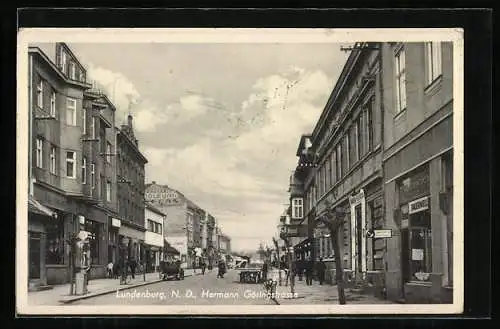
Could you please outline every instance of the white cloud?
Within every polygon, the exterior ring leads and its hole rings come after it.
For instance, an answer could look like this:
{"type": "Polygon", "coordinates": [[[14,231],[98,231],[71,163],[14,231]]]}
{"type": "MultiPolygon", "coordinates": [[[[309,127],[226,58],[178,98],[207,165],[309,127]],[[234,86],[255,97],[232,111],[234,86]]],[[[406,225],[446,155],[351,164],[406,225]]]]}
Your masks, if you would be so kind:
{"type": "Polygon", "coordinates": [[[156,127],[169,121],[168,112],[162,110],[155,104],[141,97],[133,82],[129,80],[126,76],[118,72],[114,72],[101,67],[97,67],[90,63],[88,73],[91,80],[95,81],[98,87],[103,89],[117,109],[116,118],[116,124],[120,125],[126,121],[126,117],[129,113],[129,108],[134,118],[134,129],[141,132],[155,131],[156,127]]]}
{"type": "MultiPolygon", "coordinates": [[[[148,180],[162,181],[182,191],[189,191],[198,205],[204,206],[220,220],[224,227],[224,232],[234,236],[259,235],[265,230],[272,236],[275,232],[276,222],[287,200],[287,187],[290,171],[296,163],[295,151],[301,134],[310,132],[323,109],[320,104],[326,104],[333,82],[321,71],[306,71],[299,68],[293,68],[288,72],[258,79],[253,87],[253,91],[241,105],[241,111],[234,116],[244,119],[246,124],[236,139],[226,138],[222,139],[203,137],[184,149],[149,149],[145,151],[150,161],[148,172],[148,180]],[[251,124],[251,118],[260,117],[259,124],[251,124]],[[296,81],[286,97],[286,86],[291,84],[296,81]],[[216,197],[227,202],[215,203],[216,197]],[[229,207],[239,211],[228,212],[229,207]],[[205,205],[204,200],[211,203],[205,205]],[[283,197],[282,202],[276,201],[283,197]]],[[[199,117],[209,111],[214,101],[208,97],[197,95],[190,95],[181,98],[180,102],[183,112],[178,119],[199,117]]]]}

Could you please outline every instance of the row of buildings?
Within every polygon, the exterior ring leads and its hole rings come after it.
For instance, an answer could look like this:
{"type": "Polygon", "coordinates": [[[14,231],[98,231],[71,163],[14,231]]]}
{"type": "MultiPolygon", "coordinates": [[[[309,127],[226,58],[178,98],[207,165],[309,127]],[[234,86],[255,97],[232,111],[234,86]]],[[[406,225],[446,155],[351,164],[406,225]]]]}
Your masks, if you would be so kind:
{"type": "Polygon", "coordinates": [[[28,226],[28,241],[29,287],[35,287],[68,282],[70,278],[70,255],[68,241],[72,235],[85,230],[90,248],[91,278],[105,277],[107,263],[117,261],[119,257],[134,258],[151,271],[156,270],[161,260],[177,254],[186,260],[201,257],[200,251],[210,247],[213,255],[219,252],[219,239],[227,249],[229,237],[220,234],[214,218],[179,193],[174,191],[193,211],[184,213],[184,218],[175,207],[165,207],[151,196],[156,184],[145,184],[145,166],[148,161],[141,151],[133,127],[133,118],[129,113],[126,124],[117,125],[115,106],[105,93],[89,82],[86,69],[65,43],[31,45],[28,51],[29,147],[28,226]],[[185,233],[186,245],[180,246],[178,238],[182,235],[176,224],[189,229],[185,233]],[[201,226],[201,236],[188,234],[201,226]]]}
{"type": "Polygon", "coordinates": [[[398,42],[370,43],[355,44],[321,115],[312,132],[301,136],[297,151],[298,163],[290,179],[290,205],[281,219],[289,218],[289,228],[297,258],[323,259],[327,265],[327,279],[335,283],[335,264],[330,232],[317,219],[328,209],[340,209],[341,224],[337,238],[341,246],[341,259],[346,281],[355,284],[363,283],[376,293],[398,302],[452,302],[453,285],[453,44],[449,42],[402,43],[398,42]]]}

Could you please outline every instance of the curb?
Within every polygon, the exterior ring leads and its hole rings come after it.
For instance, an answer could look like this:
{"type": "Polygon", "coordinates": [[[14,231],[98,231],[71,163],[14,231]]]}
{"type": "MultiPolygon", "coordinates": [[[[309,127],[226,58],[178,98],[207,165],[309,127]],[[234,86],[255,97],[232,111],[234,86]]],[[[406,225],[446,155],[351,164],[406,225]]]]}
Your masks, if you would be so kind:
{"type": "MultiPolygon", "coordinates": [[[[70,299],[64,300],[59,300],[59,302],[65,304],[69,304],[77,301],[91,298],[105,295],[110,294],[114,292],[126,290],[130,289],[144,286],[161,282],[163,282],[164,281],[160,279],[158,280],[157,280],[145,282],[140,283],[129,286],[125,286],[117,288],[112,290],[108,290],[100,292],[92,293],[85,295],[75,297],[70,299]]],[[[184,277],[188,277],[196,275],[202,275],[201,274],[195,273],[194,274],[186,275],[184,277]]]]}

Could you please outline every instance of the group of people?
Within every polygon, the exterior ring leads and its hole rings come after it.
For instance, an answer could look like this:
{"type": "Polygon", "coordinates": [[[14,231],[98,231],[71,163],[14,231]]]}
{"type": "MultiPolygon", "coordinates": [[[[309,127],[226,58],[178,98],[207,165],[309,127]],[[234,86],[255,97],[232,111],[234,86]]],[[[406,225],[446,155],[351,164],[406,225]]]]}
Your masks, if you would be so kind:
{"type": "Polygon", "coordinates": [[[139,266],[138,262],[133,258],[126,259],[122,257],[119,261],[114,263],[110,261],[107,266],[107,270],[108,278],[118,279],[122,278],[125,282],[129,274],[132,279],[135,279],[135,275],[139,266]]]}
{"type": "MultiPolygon", "coordinates": [[[[320,285],[323,285],[325,279],[326,265],[321,257],[316,263],[311,258],[302,260],[301,259],[297,260],[292,263],[292,272],[299,277],[299,280],[302,280],[305,275],[306,283],[308,285],[312,285],[315,271],[320,285]]],[[[279,268],[285,272],[286,278],[286,282],[288,282],[290,275],[289,269],[288,262],[282,259],[279,264],[279,268]]],[[[267,265],[265,268],[267,274],[267,265]]],[[[264,272],[264,265],[263,267],[263,274],[264,272]]]]}

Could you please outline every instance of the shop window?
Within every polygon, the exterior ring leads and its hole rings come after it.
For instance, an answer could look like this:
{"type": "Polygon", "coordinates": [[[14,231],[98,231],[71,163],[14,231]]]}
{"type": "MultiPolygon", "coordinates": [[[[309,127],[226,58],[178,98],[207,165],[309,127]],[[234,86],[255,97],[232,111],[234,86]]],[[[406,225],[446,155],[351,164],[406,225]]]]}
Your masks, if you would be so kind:
{"type": "Polygon", "coordinates": [[[64,224],[63,220],[52,219],[50,223],[47,223],[46,228],[47,245],[46,252],[46,264],[53,265],[57,265],[64,264],[64,248],[65,244],[64,237],[64,224]]]}
{"type": "Polygon", "coordinates": [[[400,205],[401,227],[402,255],[402,269],[405,282],[416,281],[429,281],[432,270],[432,241],[431,218],[429,196],[425,196],[400,205]]]}
{"type": "Polygon", "coordinates": [[[91,264],[99,264],[99,252],[100,248],[101,228],[102,224],[95,221],[90,220],[86,220],[85,225],[85,231],[89,232],[89,242],[91,258],[91,264]]]}
{"type": "Polygon", "coordinates": [[[41,238],[39,233],[35,232],[29,232],[29,260],[28,258],[29,264],[29,279],[39,279],[41,270],[40,257],[41,248],[40,247],[41,243],[40,240],[41,238]]]}

